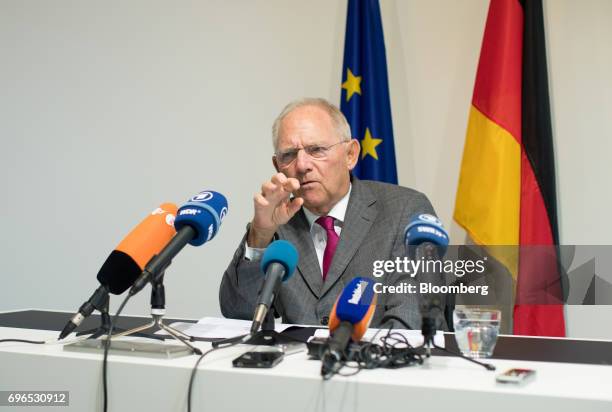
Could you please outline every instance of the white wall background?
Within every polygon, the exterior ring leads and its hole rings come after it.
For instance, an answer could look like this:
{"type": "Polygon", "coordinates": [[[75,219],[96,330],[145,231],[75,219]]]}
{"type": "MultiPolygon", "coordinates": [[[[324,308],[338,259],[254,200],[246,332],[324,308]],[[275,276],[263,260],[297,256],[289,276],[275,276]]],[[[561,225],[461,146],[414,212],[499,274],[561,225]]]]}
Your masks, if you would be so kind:
{"type": "MultiPolygon", "coordinates": [[[[97,285],[95,275],[106,256],[130,229],[162,201],[181,203],[200,189],[214,188],[227,195],[231,211],[216,239],[202,248],[185,248],[166,276],[168,316],[178,317],[219,315],[217,292],[220,278],[251,215],[251,196],[272,173],[270,129],[274,117],[287,102],[301,96],[322,96],[338,103],[346,16],[346,0],[168,1],[155,0],[71,1],[0,0],[0,168],[2,229],[0,233],[1,274],[0,311],[32,307],[75,310],[97,285]]],[[[381,0],[387,55],[400,184],[427,192],[442,219],[450,223],[474,79],[488,4],[487,0],[381,0]]],[[[562,244],[610,244],[610,225],[606,221],[612,202],[609,186],[612,139],[612,48],[612,2],[605,0],[547,0],[545,6],[562,244]]],[[[571,336],[612,337],[612,324],[600,318],[612,319],[610,307],[568,309],[568,331],[571,336]]],[[[148,296],[145,291],[127,306],[126,313],[148,314],[148,296]]],[[[455,225],[450,232],[459,243],[463,235],[455,225]]]]}

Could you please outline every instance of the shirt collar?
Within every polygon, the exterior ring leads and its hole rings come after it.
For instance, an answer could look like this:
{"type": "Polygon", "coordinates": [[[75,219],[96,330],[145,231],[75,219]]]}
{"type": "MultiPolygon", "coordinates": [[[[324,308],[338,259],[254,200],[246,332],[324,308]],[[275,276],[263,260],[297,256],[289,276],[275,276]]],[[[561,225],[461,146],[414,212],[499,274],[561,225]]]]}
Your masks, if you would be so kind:
{"type": "MultiPolygon", "coordinates": [[[[337,221],[343,223],[345,218],[346,213],[349,199],[352,188],[352,184],[350,184],[349,189],[346,195],[337,203],[333,207],[327,215],[333,217],[337,221]]],[[[303,210],[309,225],[309,228],[312,229],[312,227],[315,222],[320,216],[312,212],[305,207],[303,207],[303,210]]]]}

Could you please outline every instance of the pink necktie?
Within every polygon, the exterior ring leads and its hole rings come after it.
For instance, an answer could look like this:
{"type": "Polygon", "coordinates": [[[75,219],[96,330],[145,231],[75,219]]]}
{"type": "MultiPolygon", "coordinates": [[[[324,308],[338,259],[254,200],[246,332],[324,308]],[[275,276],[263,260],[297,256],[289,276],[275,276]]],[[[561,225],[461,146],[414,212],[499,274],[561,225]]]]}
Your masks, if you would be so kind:
{"type": "Polygon", "coordinates": [[[322,272],[323,276],[323,280],[325,281],[334,254],[339,240],[339,236],[334,229],[334,218],[330,216],[322,216],[315,221],[326,230],[327,238],[327,243],[324,251],[323,262],[323,268],[322,272]]]}

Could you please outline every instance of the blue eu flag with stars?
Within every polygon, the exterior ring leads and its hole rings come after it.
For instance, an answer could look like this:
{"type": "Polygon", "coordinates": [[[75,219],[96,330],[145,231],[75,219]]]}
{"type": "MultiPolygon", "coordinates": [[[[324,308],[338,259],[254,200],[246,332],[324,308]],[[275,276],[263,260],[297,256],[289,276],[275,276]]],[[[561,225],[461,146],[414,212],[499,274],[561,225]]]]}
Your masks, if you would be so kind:
{"type": "Polygon", "coordinates": [[[397,184],[397,175],[389,93],[385,49],[380,9],[378,0],[349,0],[346,31],[340,108],[349,122],[353,138],[358,139],[361,145],[361,152],[353,174],[361,179],[376,180],[397,184]]]}

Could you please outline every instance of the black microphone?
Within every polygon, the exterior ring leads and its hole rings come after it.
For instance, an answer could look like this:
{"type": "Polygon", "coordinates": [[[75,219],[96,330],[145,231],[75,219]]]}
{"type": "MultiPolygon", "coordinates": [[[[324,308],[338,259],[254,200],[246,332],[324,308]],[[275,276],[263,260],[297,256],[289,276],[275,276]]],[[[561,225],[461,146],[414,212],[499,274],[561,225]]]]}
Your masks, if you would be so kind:
{"type": "Polygon", "coordinates": [[[106,285],[100,285],[86,302],[82,304],[78,311],[67,323],[61,332],[58,339],[59,340],[63,339],[75,330],[82,322],[86,318],[92,314],[94,310],[98,309],[100,311],[106,310],[108,302],[109,291],[106,285]]]}
{"type": "MultiPolygon", "coordinates": [[[[405,245],[408,256],[413,260],[419,260],[423,262],[424,271],[418,276],[422,284],[425,279],[431,285],[443,283],[443,278],[437,270],[429,270],[429,262],[435,263],[431,266],[436,267],[435,262],[439,262],[446,252],[449,241],[449,237],[440,220],[431,214],[421,214],[413,217],[405,230],[405,245]]],[[[419,293],[422,322],[421,326],[426,346],[433,342],[433,338],[441,318],[443,310],[443,296],[439,293],[419,293]]]]}
{"type": "Polygon", "coordinates": [[[281,283],[286,281],[292,276],[298,261],[298,253],[294,246],[289,242],[284,240],[277,240],[269,245],[263,254],[260,266],[263,273],[265,273],[265,280],[261,290],[260,290],[254,314],[253,321],[251,328],[251,334],[256,333],[261,326],[280,288],[281,283]]]}

